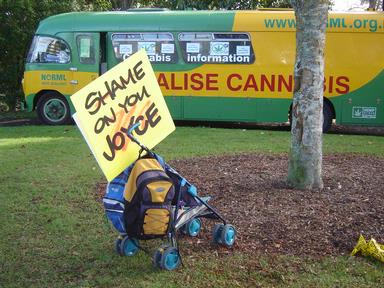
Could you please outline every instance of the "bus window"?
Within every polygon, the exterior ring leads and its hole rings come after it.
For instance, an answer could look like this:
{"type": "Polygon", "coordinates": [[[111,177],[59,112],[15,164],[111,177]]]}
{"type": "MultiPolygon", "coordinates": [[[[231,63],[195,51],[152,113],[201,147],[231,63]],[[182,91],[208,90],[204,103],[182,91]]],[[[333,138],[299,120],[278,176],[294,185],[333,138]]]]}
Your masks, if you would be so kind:
{"type": "Polygon", "coordinates": [[[249,34],[245,33],[201,32],[183,32],[185,33],[180,33],[178,37],[182,51],[183,60],[187,63],[237,64],[251,64],[255,61],[255,57],[252,46],[249,34]]]}
{"type": "Polygon", "coordinates": [[[149,33],[113,33],[111,38],[114,52],[116,58],[120,61],[127,58],[134,53],[141,49],[145,49],[149,59],[153,63],[177,63],[178,57],[173,36],[171,33],[157,33],[151,32],[149,33]]]}
{"type": "Polygon", "coordinates": [[[32,44],[27,57],[27,63],[70,63],[70,51],[69,47],[63,40],[56,38],[44,36],[35,36],[33,40],[32,44]]]}
{"type": "Polygon", "coordinates": [[[83,34],[85,35],[77,35],[76,38],[77,47],[79,55],[79,59],[80,63],[85,64],[95,64],[95,53],[94,48],[93,37],[90,35],[83,34]]]}

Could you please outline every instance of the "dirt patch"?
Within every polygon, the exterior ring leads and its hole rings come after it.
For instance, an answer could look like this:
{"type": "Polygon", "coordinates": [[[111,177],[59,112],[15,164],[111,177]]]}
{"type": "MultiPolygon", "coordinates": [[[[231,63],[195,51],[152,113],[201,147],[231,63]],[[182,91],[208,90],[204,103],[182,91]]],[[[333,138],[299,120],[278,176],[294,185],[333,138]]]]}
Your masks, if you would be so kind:
{"type": "MultiPolygon", "coordinates": [[[[207,157],[170,161],[170,164],[192,183],[196,185],[201,196],[209,195],[213,196],[211,202],[238,231],[238,237],[234,249],[254,254],[264,253],[319,256],[349,254],[361,233],[367,238],[373,238],[384,244],[384,189],[383,158],[345,154],[324,156],[323,173],[324,188],[320,191],[303,191],[288,188],[285,181],[288,163],[287,155],[248,154],[244,155],[217,157],[207,157]]],[[[215,223],[205,219],[204,229],[197,239],[183,238],[181,243],[187,250],[212,250],[211,229],[215,223]]],[[[97,186],[97,197],[100,199],[104,193],[106,183],[97,186]]]]}
{"type": "Polygon", "coordinates": [[[11,127],[18,126],[35,125],[42,125],[42,123],[36,118],[21,119],[7,118],[2,118],[4,119],[0,119],[0,127],[11,127]]]}

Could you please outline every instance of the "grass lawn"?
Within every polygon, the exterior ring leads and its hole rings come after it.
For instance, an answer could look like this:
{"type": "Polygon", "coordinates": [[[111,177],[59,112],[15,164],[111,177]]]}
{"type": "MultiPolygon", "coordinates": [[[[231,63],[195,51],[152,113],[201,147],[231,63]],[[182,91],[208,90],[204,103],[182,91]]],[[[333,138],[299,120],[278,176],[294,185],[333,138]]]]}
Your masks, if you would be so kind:
{"type": "MultiPolygon", "coordinates": [[[[185,267],[173,272],[164,272],[153,269],[150,257],[142,252],[131,258],[117,256],[112,249],[116,234],[106,220],[101,203],[95,200],[95,185],[104,178],[82,137],[75,126],[48,127],[43,125],[23,127],[0,127],[0,287],[180,287],[184,285],[191,287],[278,287],[384,287],[384,265],[378,262],[356,257],[330,257],[318,260],[307,257],[270,256],[266,255],[259,258],[234,251],[229,254],[218,254],[213,250],[183,257],[185,267]]],[[[200,128],[178,127],[176,131],[158,146],[156,151],[167,159],[185,158],[203,155],[240,153],[254,151],[262,153],[288,153],[290,137],[289,132],[258,130],[200,128]]],[[[324,153],[361,153],[384,157],[384,137],[340,135],[324,135],[324,153]]],[[[148,243],[149,247],[155,247],[156,243],[148,243]]]]}

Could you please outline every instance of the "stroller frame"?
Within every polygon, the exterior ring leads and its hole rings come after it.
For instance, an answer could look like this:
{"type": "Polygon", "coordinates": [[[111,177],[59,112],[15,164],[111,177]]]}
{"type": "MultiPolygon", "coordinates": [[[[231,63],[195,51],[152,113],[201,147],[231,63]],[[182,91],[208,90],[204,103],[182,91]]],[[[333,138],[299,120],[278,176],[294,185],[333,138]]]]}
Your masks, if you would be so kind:
{"type": "MultiPolygon", "coordinates": [[[[176,234],[178,230],[192,237],[197,236],[201,228],[201,222],[200,218],[206,218],[219,220],[223,223],[215,225],[212,234],[213,238],[213,242],[228,247],[232,247],[235,241],[236,235],[236,230],[234,226],[227,223],[222,215],[208,203],[211,197],[200,197],[197,193],[196,187],[190,183],[168,164],[163,161],[161,157],[139,142],[137,138],[133,136],[133,131],[140,125],[140,121],[128,129],[127,135],[131,141],[137,144],[140,148],[139,157],[145,151],[149,157],[157,159],[164,167],[165,172],[172,175],[171,179],[177,178],[179,183],[174,183],[175,189],[180,188],[176,192],[177,198],[175,204],[172,205],[170,226],[167,235],[162,235],[155,238],[160,238],[167,237],[168,243],[160,246],[155,252],[152,259],[155,267],[167,270],[173,270],[179,267],[182,262],[177,240],[176,234]],[[188,194],[198,204],[191,207],[185,206],[182,199],[185,190],[188,194]]],[[[118,254],[125,256],[133,256],[140,250],[147,251],[140,246],[138,240],[130,237],[125,233],[121,233],[115,243],[115,249],[118,254]]]]}

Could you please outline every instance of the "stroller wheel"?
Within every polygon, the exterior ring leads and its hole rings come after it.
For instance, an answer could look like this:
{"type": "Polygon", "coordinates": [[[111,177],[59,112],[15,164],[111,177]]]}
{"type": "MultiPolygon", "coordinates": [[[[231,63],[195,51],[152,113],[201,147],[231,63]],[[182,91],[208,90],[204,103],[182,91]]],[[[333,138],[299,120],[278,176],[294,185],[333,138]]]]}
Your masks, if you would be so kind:
{"type": "Polygon", "coordinates": [[[121,240],[120,247],[120,254],[124,256],[133,256],[138,252],[139,248],[139,244],[137,240],[135,239],[128,238],[128,235],[121,240]]]}
{"type": "Polygon", "coordinates": [[[192,237],[194,237],[198,235],[201,229],[201,220],[198,218],[193,218],[195,219],[191,219],[186,225],[185,223],[185,229],[184,227],[186,234],[187,234],[192,237]]]}
{"type": "Polygon", "coordinates": [[[161,267],[161,259],[164,252],[164,251],[170,247],[168,244],[163,244],[155,251],[152,258],[152,262],[155,268],[156,267],[161,267]]]}
{"type": "Polygon", "coordinates": [[[221,239],[221,244],[226,245],[224,246],[230,247],[234,244],[236,237],[236,230],[234,226],[229,224],[225,225],[224,225],[220,235],[221,239]]]}
{"type": "Polygon", "coordinates": [[[120,237],[116,239],[115,242],[115,251],[118,255],[122,256],[120,247],[122,240],[120,237]]]}
{"type": "Polygon", "coordinates": [[[179,252],[177,248],[175,247],[167,247],[163,252],[161,256],[160,267],[161,268],[170,271],[175,269],[178,268],[181,262],[179,252]]]}
{"type": "Polygon", "coordinates": [[[159,250],[161,249],[157,249],[153,255],[152,262],[155,268],[156,267],[160,267],[160,263],[162,255],[162,251],[159,250]]]}
{"type": "Polygon", "coordinates": [[[213,242],[217,244],[222,244],[221,238],[221,234],[223,230],[224,225],[222,224],[216,224],[214,227],[212,234],[213,238],[213,242]]]}

